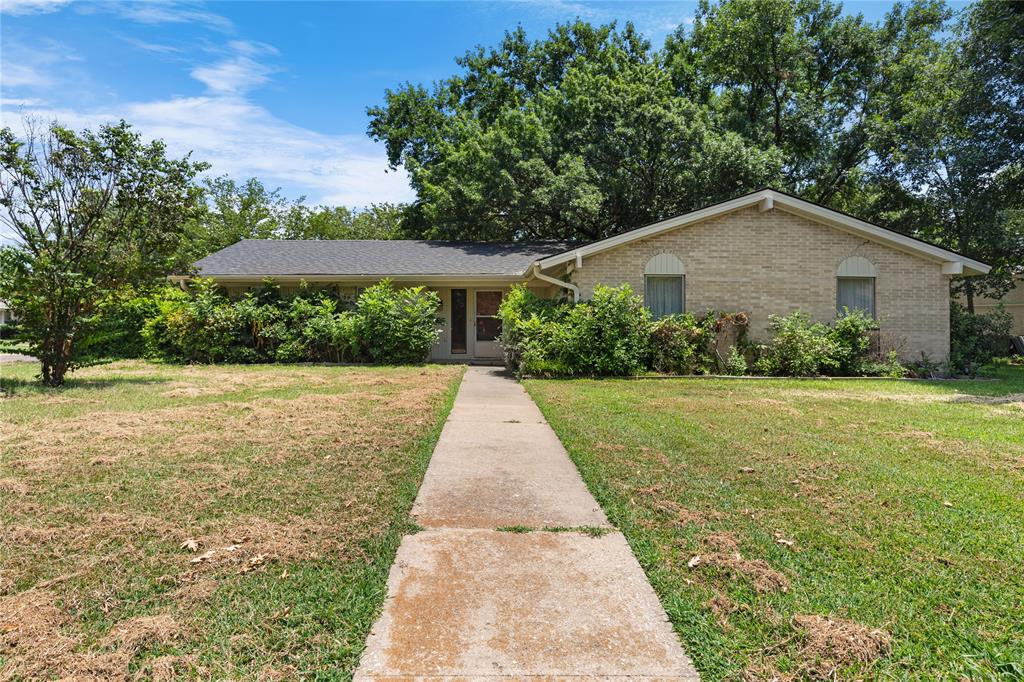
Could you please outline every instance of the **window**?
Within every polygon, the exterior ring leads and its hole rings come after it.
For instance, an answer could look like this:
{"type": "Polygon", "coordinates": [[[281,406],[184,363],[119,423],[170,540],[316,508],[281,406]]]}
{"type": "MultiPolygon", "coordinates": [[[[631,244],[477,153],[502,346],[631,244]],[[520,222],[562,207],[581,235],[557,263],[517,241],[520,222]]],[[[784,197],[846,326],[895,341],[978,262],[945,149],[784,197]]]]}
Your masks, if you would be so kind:
{"type": "Polygon", "coordinates": [[[645,279],[645,304],[655,318],[659,318],[675,314],[681,314],[684,310],[684,277],[678,276],[665,276],[647,275],[645,279]]]}
{"type": "Polygon", "coordinates": [[[467,350],[467,289],[451,289],[451,296],[451,354],[465,354],[467,350]]]}
{"type": "Polygon", "coordinates": [[[498,309],[502,300],[502,291],[476,291],[476,341],[494,341],[501,335],[501,322],[497,315],[498,309]]]}
{"type": "Polygon", "coordinates": [[[836,305],[837,313],[841,315],[846,310],[852,311],[861,310],[870,317],[875,318],[875,269],[872,263],[862,256],[853,256],[846,259],[841,263],[837,274],[836,299],[836,305]]]}
{"type": "Polygon", "coordinates": [[[651,258],[645,268],[645,282],[644,301],[646,306],[655,318],[659,318],[675,314],[679,314],[685,311],[685,269],[681,260],[672,254],[662,253],[651,258]]]}

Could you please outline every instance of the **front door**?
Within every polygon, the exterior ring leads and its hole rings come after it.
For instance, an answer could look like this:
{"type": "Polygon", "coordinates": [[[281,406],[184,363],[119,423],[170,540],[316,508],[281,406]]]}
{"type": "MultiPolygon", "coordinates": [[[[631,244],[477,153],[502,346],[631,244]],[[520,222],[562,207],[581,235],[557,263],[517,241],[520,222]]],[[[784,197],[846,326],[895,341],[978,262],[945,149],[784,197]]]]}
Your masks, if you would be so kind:
{"type": "Polygon", "coordinates": [[[503,292],[499,290],[475,290],[475,356],[483,358],[500,358],[502,354],[501,348],[498,343],[501,331],[501,322],[497,315],[499,306],[502,300],[503,292]]]}

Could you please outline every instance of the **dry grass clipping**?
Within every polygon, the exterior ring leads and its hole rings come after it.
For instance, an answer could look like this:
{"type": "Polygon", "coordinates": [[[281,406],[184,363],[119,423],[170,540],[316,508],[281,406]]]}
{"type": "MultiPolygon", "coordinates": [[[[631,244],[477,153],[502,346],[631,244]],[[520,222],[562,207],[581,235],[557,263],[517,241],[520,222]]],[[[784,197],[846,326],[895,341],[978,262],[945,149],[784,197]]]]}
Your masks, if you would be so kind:
{"type": "Polygon", "coordinates": [[[739,551],[737,542],[732,534],[725,532],[711,534],[703,540],[708,551],[696,555],[687,563],[692,570],[704,567],[713,567],[735,576],[749,580],[756,591],[762,593],[777,591],[787,592],[790,587],[790,581],[785,575],[771,567],[766,561],[758,559],[753,560],[744,558],[739,551]]]}
{"type": "Polygon", "coordinates": [[[804,643],[798,655],[801,660],[801,671],[816,679],[831,679],[838,669],[853,664],[869,665],[879,658],[888,654],[891,649],[891,636],[880,629],[873,629],[849,620],[815,615],[795,615],[792,620],[793,625],[803,633],[804,643]]]}
{"type": "MultiPolygon", "coordinates": [[[[54,603],[54,596],[46,590],[29,590],[12,596],[0,598],[0,653],[10,658],[0,671],[0,679],[7,680],[42,678],[54,676],[78,680],[129,680],[129,666],[139,652],[155,644],[168,644],[181,638],[184,632],[173,618],[163,615],[132,618],[116,625],[100,645],[111,650],[100,653],[81,651],[81,641],[67,634],[69,619],[54,603]]],[[[164,670],[169,662],[165,660],[160,666],[164,670]]]]}
{"type": "MultiPolygon", "coordinates": [[[[327,556],[342,562],[365,560],[363,541],[387,528],[391,500],[406,471],[410,444],[430,431],[436,406],[460,368],[415,368],[385,371],[287,368],[226,370],[213,367],[174,368],[174,380],[108,388],[103,384],[67,398],[80,410],[63,417],[43,405],[51,395],[17,394],[5,400],[33,402],[41,406],[0,424],[0,540],[4,556],[0,585],[0,680],[63,677],[75,679],[127,679],[130,665],[147,679],[179,679],[195,672],[194,659],[175,656],[136,660],[155,643],[184,641],[203,624],[194,622],[195,607],[209,600],[224,576],[263,572],[279,561],[302,561],[327,556]],[[95,645],[83,640],[79,623],[61,605],[94,605],[113,615],[122,607],[119,589],[139,574],[162,575],[156,582],[173,587],[161,593],[156,613],[122,621],[95,645]],[[136,407],[122,396],[126,390],[156,401],[157,408],[136,407]],[[253,398],[218,400],[214,395],[250,390],[253,398]],[[284,387],[296,391],[286,398],[259,393],[284,387]],[[195,552],[182,546],[187,539],[196,542],[195,552]],[[36,586],[15,594],[16,584],[36,586]],[[144,477],[145,485],[135,486],[136,475],[144,477]]],[[[138,363],[82,371],[102,382],[112,376],[159,376],[169,370],[138,363]]]]}

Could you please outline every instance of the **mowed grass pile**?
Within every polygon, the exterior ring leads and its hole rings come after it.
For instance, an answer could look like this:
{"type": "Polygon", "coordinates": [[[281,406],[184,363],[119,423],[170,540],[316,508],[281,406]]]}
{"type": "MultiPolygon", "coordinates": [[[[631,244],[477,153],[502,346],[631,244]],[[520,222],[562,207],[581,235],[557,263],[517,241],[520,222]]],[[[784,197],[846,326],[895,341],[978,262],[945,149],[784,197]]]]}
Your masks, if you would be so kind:
{"type": "Polygon", "coordinates": [[[625,533],[704,679],[1024,679],[1024,368],[1003,367],[997,381],[954,382],[729,380],[629,380],[530,381],[526,383],[613,523],[625,533]]]}
{"type": "Polygon", "coordinates": [[[296,366],[164,366],[138,361],[81,369],[62,390],[42,389],[30,382],[35,365],[4,365],[0,462],[0,669],[1,679],[178,677],[289,679],[316,673],[328,679],[349,677],[386,592],[386,577],[401,535],[409,529],[408,513],[462,372],[456,367],[368,368],[296,366]]]}

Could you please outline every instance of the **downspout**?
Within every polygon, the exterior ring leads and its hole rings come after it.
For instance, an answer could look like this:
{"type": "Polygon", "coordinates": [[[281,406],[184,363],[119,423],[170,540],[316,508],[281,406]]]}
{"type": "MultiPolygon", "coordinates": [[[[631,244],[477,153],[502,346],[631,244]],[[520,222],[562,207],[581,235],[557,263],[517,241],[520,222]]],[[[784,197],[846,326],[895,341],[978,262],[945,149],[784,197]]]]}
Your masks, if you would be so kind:
{"type": "Polygon", "coordinates": [[[573,295],[573,302],[578,304],[580,297],[580,291],[578,286],[573,284],[562,281],[556,278],[545,275],[541,273],[539,264],[535,263],[533,267],[533,275],[536,279],[553,284],[563,288],[569,289],[573,295]]]}

